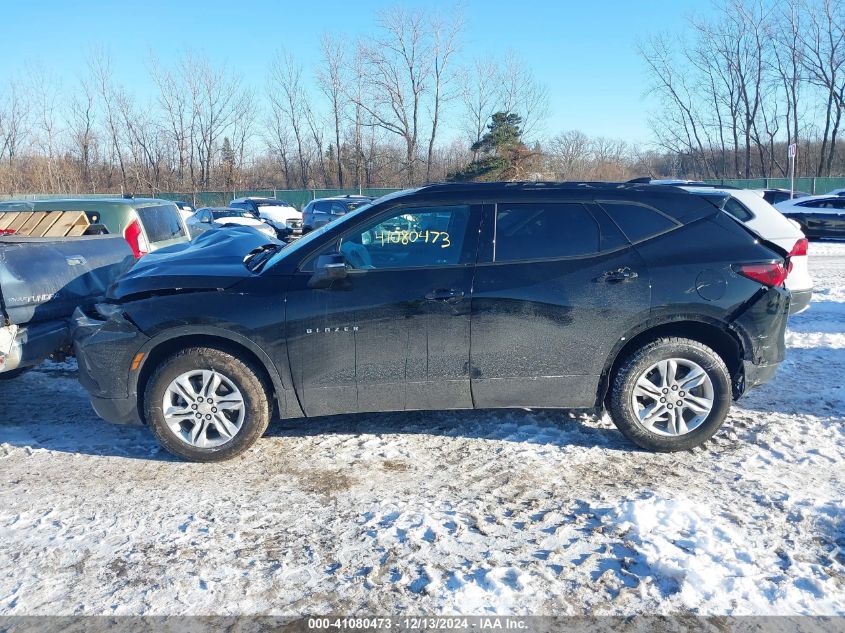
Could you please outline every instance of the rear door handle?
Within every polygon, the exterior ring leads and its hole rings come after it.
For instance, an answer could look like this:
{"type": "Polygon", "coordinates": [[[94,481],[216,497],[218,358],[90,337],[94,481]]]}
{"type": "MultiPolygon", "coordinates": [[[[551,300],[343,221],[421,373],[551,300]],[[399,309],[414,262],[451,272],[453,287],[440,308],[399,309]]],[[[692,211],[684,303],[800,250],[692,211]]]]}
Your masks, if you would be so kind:
{"type": "Polygon", "coordinates": [[[607,283],[616,283],[627,282],[632,280],[638,278],[638,273],[626,267],[615,270],[604,272],[601,276],[597,278],[597,281],[603,281],[607,283]]]}
{"type": "Polygon", "coordinates": [[[425,298],[430,301],[441,301],[451,303],[459,301],[463,298],[465,293],[461,291],[453,289],[436,289],[429,292],[425,295],[425,298]]]}

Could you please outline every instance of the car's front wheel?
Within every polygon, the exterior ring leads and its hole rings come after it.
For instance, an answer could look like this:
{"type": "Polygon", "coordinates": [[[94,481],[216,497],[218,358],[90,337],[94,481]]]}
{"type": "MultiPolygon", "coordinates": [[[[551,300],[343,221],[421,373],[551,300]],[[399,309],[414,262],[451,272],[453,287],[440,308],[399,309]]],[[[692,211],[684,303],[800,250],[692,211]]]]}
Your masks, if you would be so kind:
{"type": "Polygon", "coordinates": [[[608,405],[612,420],[622,433],[640,447],[657,451],[676,451],[690,449],[705,442],[716,433],[723,423],[731,404],[731,381],[729,372],[722,358],[711,348],[695,340],[680,338],[661,338],[645,345],[626,358],[618,369],[612,382],[608,405]]]}
{"type": "Polygon", "coordinates": [[[154,372],[147,383],[144,394],[144,407],[145,419],[162,445],[171,453],[192,461],[203,462],[221,461],[236,456],[249,448],[265,431],[269,423],[272,408],[260,370],[250,362],[242,360],[223,350],[204,347],[195,347],[182,350],[163,361],[154,372]]]}

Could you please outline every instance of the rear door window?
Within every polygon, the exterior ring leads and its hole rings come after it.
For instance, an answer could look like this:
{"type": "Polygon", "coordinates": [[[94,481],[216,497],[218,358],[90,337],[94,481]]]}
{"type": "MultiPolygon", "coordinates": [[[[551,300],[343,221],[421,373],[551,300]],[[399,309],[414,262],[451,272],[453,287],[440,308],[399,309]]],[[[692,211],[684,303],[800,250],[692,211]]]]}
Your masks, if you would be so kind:
{"type": "Polygon", "coordinates": [[[678,225],[675,221],[667,217],[652,207],[632,202],[610,202],[604,201],[599,204],[608,214],[624,233],[630,242],[636,243],[672,229],[678,225]]]}
{"type": "Polygon", "coordinates": [[[162,205],[139,208],[137,212],[149,241],[153,243],[170,240],[185,236],[184,230],[180,215],[175,205],[162,205]]]}
{"type": "Polygon", "coordinates": [[[583,203],[531,203],[527,204],[501,204],[497,205],[494,241],[494,261],[499,262],[545,259],[590,255],[598,252],[600,248],[600,231],[598,223],[583,203]]]}

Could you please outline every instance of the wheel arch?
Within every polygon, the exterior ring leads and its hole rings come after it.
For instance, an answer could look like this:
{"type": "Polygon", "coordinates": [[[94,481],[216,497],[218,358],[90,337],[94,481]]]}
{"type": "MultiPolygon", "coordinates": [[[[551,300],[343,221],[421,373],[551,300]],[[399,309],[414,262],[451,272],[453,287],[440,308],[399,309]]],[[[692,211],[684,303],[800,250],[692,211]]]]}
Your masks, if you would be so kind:
{"type": "Polygon", "coordinates": [[[267,395],[275,402],[278,413],[283,417],[302,417],[298,401],[289,389],[284,386],[282,378],[273,362],[259,346],[245,337],[226,330],[204,328],[200,330],[189,328],[181,328],[174,332],[168,332],[152,338],[138,352],[145,354],[137,372],[133,372],[133,382],[131,389],[137,399],[138,411],[143,411],[143,396],[147,382],[160,361],[182,349],[190,347],[212,347],[252,361],[263,373],[262,377],[274,392],[267,395]]]}
{"type": "Polygon", "coordinates": [[[602,408],[608,395],[609,387],[619,366],[631,353],[654,340],[666,337],[678,337],[691,339],[707,345],[720,356],[729,370],[735,398],[739,396],[743,373],[742,361],[744,354],[745,346],[739,335],[730,328],[727,324],[715,321],[680,316],[673,319],[650,324],[623,337],[617,342],[607,359],[601,374],[596,406],[602,408]]]}

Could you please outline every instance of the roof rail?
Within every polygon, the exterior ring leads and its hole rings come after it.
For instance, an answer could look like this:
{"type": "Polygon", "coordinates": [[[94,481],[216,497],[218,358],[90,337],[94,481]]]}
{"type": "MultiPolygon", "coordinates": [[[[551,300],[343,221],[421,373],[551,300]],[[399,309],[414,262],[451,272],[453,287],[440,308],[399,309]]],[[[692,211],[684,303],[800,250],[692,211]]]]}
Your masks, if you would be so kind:
{"type": "Polygon", "coordinates": [[[444,192],[459,190],[474,191],[481,191],[501,189],[534,190],[575,189],[612,190],[635,188],[645,186],[656,186],[645,182],[582,181],[497,181],[493,182],[473,182],[435,183],[420,187],[417,191],[430,193],[443,191],[444,192]]]}

